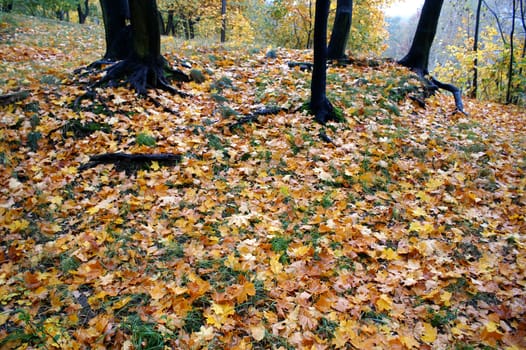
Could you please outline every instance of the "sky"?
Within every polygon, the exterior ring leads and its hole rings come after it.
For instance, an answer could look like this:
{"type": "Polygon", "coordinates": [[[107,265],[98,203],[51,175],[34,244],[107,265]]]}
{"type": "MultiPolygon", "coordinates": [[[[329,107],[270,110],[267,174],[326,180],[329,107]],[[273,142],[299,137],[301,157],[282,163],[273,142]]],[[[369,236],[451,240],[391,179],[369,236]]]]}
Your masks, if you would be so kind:
{"type": "Polygon", "coordinates": [[[386,15],[396,17],[394,16],[408,17],[414,14],[418,9],[422,7],[424,0],[401,0],[395,2],[392,6],[388,7],[385,11],[386,15]]]}

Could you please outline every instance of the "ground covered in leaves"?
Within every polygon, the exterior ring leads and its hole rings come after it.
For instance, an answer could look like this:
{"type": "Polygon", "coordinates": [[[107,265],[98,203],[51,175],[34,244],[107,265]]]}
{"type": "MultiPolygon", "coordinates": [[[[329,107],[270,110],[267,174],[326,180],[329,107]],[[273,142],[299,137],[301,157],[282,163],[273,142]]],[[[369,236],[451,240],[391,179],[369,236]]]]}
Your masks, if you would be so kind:
{"type": "Polygon", "coordinates": [[[94,97],[79,99],[97,76],[72,74],[73,70],[98,58],[103,54],[102,29],[37,21],[21,17],[4,17],[0,29],[0,95],[21,89],[31,92],[26,99],[0,107],[0,344],[2,348],[92,349],[115,348],[152,349],[174,348],[183,349],[526,349],[526,210],[526,115],[516,108],[467,99],[467,116],[455,114],[451,95],[429,97],[425,110],[418,103],[420,82],[407,71],[391,63],[329,67],[329,99],[344,112],[345,121],[321,127],[300,107],[308,100],[310,73],[286,65],[291,61],[310,61],[312,53],[275,49],[276,59],[261,49],[206,47],[163,38],[167,58],[175,64],[185,61],[205,73],[205,83],[187,83],[179,88],[192,95],[186,98],[153,91],[141,99],[126,88],[98,88],[94,97]],[[178,154],[182,160],[169,166],[156,161],[134,166],[106,164],[85,168],[91,156],[110,152],[178,154]],[[288,109],[267,117],[250,114],[266,106],[288,109]]]}

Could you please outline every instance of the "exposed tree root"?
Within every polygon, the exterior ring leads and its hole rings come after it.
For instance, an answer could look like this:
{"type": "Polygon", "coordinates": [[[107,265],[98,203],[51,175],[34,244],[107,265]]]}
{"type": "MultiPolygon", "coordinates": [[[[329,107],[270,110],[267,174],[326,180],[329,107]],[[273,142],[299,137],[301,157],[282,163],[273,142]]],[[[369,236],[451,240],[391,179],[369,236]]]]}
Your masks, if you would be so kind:
{"type": "MultiPolygon", "coordinates": [[[[462,101],[462,97],[461,90],[455,86],[451,84],[444,83],[439,81],[432,76],[430,76],[428,72],[417,69],[412,69],[418,76],[424,84],[425,92],[424,98],[433,95],[437,90],[442,89],[450,92],[453,94],[455,102],[455,113],[458,112],[468,115],[464,110],[464,106],[462,101]]],[[[420,100],[415,98],[411,98],[416,101],[420,106],[425,107],[424,99],[420,100]]]]}
{"type": "Polygon", "coordinates": [[[312,64],[314,63],[306,62],[288,62],[288,67],[291,68],[299,67],[300,70],[305,71],[312,71],[314,65],[312,64]]]}
{"type": "Polygon", "coordinates": [[[454,97],[456,109],[456,111],[460,112],[466,115],[468,114],[464,111],[464,106],[462,101],[461,90],[455,86],[451,84],[443,83],[439,81],[433,77],[431,77],[431,83],[432,83],[439,88],[442,89],[446,90],[452,93],[454,97]]]}
{"type": "Polygon", "coordinates": [[[229,128],[231,131],[241,127],[245,124],[249,123],[256,122],[260,116],[269,115],[274,115],[280,112],[289,112],[289,109],[281,107],[264,107],[254,111],[248,115],[239,118],[236,122],[229,126],[229,128]]]}
{"type": "Polygon", "coordinates": [[[317,105],[313,105],[312,100],[309,105],[310,111],[315,117],[315,121],[323,125],[330,121],[340,122],[342,118],[338,114],[335,108],[327,98],[324,98],[322,102],[317,105]]]}
{"type": "Polygon", "coordinates": [[[189,95],[171,86],[165,75],[166,72],[172,78],[180,82],[190,82],[190,77],[181,71],[171,68],[162,57],[154,62],[145,62],[129,59],[118,62],[106,69],[106,75],[93,86],[97,87],[107,83],[111,86],[117,86],[123,83],[128,84],[140,95],[146,95],[147,89],[152,88],[158,88],[162,90],[167,91],[173,94],[177,94],[183,97],[188,97],[189,95]]]}
{"type": "Polygon", "coordinates": [[[160,165],[171,166],[180,163],[182,156],[179,154],[166,153],[156,154],[139,154],[117,153],[108,153],[104,154],[91,156],[89,162],[78,167],[79,171],[82,171],[94,167],[100,164],[115,164],[117,171],[125,171],[128,173],[133,172],[144,167],[154,161],[160,165]]]}
{"type": "Polygon", "coordinates": [[[0,106],[3,106],[11,104],[16,102],[21,101],[29,97],[30,91],[28,90],[20,90],[22,91],[13,92],[8,94],[0,95],[0,106]]]}

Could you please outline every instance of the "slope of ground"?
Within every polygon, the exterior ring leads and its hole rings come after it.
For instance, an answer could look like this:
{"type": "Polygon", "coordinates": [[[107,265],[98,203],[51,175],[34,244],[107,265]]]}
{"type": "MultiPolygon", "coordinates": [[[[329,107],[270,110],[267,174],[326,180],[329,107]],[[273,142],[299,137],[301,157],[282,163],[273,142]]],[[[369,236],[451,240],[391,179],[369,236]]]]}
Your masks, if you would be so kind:
{"type": "Polygon", "coordinates": [[[155,92],[141,99],[125,88],[99,88],[95,97],[82,99],[77,109],[74,102],[86,92],[85,80],[94,81],[95,77],[71,75],[72,70],[100,57],[103,51],[102,29],[84,27],[4,15],[0,29],[1,94],[21,89],[31,90],[28,98],[0,108],[0,343],[2,348],[95,349],[111,348],[250,349],[526,349],[526,223],[526,160],[525,113],[512,107],[466,100],[467,116],[453,114],[453,97],[440,94],[428,99],[425,110],[410,98],[418,96],[419,83],[409,72],[390,63],[328,68],[329,98],[344,112],[345,122],[322,127],[299,108],[309,96],[309,73],[287,67],[288,61],[310,61],[310,52],[276,50],[276,58],[267,58],[263,49],[206,48],[162,38],[171,62],[186,61],[206,73],[204,84],[187,83],[180,88],[192,96],[187,98],[155,92]],[[152,162],[136,167],[112,163],[83,168],[91,156],[110,152],[178,154],[182,159],[174,165],[152,162]],[[275,115],[243,119],[257,109],[272,106],[287,108],[275,115]]]}

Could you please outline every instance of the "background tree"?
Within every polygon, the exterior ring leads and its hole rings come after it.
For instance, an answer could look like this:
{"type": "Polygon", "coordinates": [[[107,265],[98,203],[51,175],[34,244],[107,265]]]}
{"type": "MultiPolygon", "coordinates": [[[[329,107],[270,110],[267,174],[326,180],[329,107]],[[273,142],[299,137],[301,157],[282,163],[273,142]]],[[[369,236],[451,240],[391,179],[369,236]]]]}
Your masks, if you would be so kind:
{"type": "Polygon", "coordinates": [[[353,0],[338,0],[337,2],[336,13],[329,43],[328,50],[328,59],[341,59],[346,57],[345,51],[349,37],[352,22],[353,0]]]}
{"type": "Polygon", "coordinates": [[[477,94],[478,86],[478,50],[479,40],[480,24],[480,20],[482,5],[483,0],[478,0],[475,21],[475,28],[474,37],[473,50],[474,54],[473,71],[473,78],[472,89],[470,95],[472,98],[476,98],[477,94]]]}
{"type": "Polygon", "coordinates": [[[311,94],[310,109],[317,122],[324,124],[331,120],[336,120],[337,118],[334,108],[326,96],[326,84],[327,46],[327,26],[330,4],[330,0],[316,0],[316,4],[314,28],[314,61],[311,84],[311,94]]]}
{"type": "Polygon", "coordinates": [[[86,19],[89,15],[89,8],[90,10],[89,4],[89,0],[84,0],[84,7],[82,1],[79,1],[78,5],[77,6],[78,19],[80,24],[84,24],[86,20],[86,19]]]}
{"type": "Polygon", "coordinates": [[[226,38],[227,20],[226,16],[227,14],[227,5],[226,0],[221,0],[221,36],[220,40],[222,43],[226,42],[226,38]]]}

